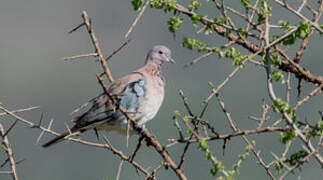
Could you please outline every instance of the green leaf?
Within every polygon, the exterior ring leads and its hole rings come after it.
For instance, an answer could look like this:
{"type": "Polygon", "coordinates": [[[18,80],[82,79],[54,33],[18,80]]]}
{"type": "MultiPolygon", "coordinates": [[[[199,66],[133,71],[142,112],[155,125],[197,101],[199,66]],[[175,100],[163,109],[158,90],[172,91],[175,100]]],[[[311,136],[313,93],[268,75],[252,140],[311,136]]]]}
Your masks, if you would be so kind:
{"type": "Polygon", "coordinates": [[[277,160],[276,160],[274,164],[275,169],[278,173],[280,171],[284,168],[284,164],[283,166],[285,159],[286,158],[281,158],[277,160]]]}
{"type": "Polygon", "coordinates": [[[281,63],[281,59],[280,56],[273,54],[272,54],[270,59],[271,59],[270,63],[273,65],[279,65],[281,63]]]}
{"type": "Polygon", "coordinates": [[[285,144],[289,141],[293,140],[297,135],[295,131],[296,130],[292,130],[292,131],[285,132],[281,132],[280,134],[281,138],[280,137],[281,142],[285,144]]]}
{"type": "Polygon", "coordinates": [[[191,17],[192,22],[193,24],[197,24],[197,22],[201,20],[203,17],[203,15],[197,14],[193,14],[191,17]]]}
{"type": "Polygon", "coordinates": [[[179,29],[181,23],[182,25],[183,21],[181,18],[174,16],[170,17],[170,18],[168,22],[168,27],[169,31],[174,32],[179,29]]]}
{"type": "Polygon", "coordinates": [[[206,151],[205,153],[205,157],[207,160],[211,160],[211,158],[212,156],[210,151],[206,151]]]}
{"type": "Polygon", "coordinates": [[[174,8],[176,4],[176,0],[165,0],[163,1],[165,5],[166,6],[164,10],[165,10],[165,12],[171,11],[175,9],[174,8]]]}
{"type": "Polygon", "coordinates": [[[284,28],[288,28],[290,26],[289,22],[283,20],[279,20],[278,23],[278,24],[284,28]]]}
{"type": "Polygon", "coordinates": [[[220,48],[218,47],[214,47],[212,50],[213,52],[218,53],[220,52],[220,48]]]}
{"type": "Polygon", "coordinates": [[[198,9],[198,7],[202,6],[201,5],[201,3],[200,2],[196,0],[192,0],[189,6],[188,7],[189,11],[194,11],[198,9]]]}
{"type": "Polygon", "coordinates": [[[205,140],[204,139],[200,139],[202,140],[199,140],[199,145],[201,150],[206,151],[208,150],[208,146],[205,140]]]}
{"type": "Polygon", "coordinates": [[[144,0],[132,0],[132,2],[131,2],[135,11],[140,11],[141,9],[141,7],[144,2],[144,0]]]}
{"type": "Polygon", "coordinates": [[[278,81],[282,81],[280,82],[284,83],[284,76],[283,72],[279,70],[276,70],[272,72],[272,80],[277,82],[278,81]]]}
{"type": "Polygon", "coordinates": [[[304,159],[308,154],[305,150],[301,150],[291,155],[289,159],[286,159],[286,162],[290,164],[292,166],[296,165],[297,164],[302,164],[306,161],[303,161],[303,157],[304,159]]]}
{"type": "Polygon", "coordinates": [[[239,34],[243,37],[247,37],[248,35],[248,31],[247,33],[246,29],[240,28],[238,30],[239,34]]]}
{"type": "Polygon", "coordinates": [[[299,25],[299,27],[297,31],[296,32],[296,36],[299,38],[303,39],[311,32],[312,26],[311,24],[304,20],[302,20],[299,25]]]}
{"type": "Polygon", "coordinates": [[[197,47],[198,52],[202,52],[209,51],[210,48],[205,44],[196,39],[186,38],[185,37],[182,43],[182,46],[186,48],[191,50],[195,47],[197,47]]]}
{"type": "Polygon", "coordinates": [[[150,5],[152,8],[161,9],[165,6],[164,5],[161,0],[149,0],[150,4],[150,5]]]}
{"type": "Polygon", "coordinates": [[[181,115],[179,110],[175,110],[174,113],[177,117],[180,117],[181,115]]]}

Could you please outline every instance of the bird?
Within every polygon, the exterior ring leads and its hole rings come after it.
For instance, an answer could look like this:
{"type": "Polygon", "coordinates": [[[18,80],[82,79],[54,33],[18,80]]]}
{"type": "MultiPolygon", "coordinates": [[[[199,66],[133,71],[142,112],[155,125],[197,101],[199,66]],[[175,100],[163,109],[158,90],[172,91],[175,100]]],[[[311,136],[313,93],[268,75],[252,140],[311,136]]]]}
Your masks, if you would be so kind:
{"type": "MultiPolygon", "coordinates": [[[[59,142],[63,141],[65,137],[75,134],[81,133],[93,129],[97,134],[97,130],[110,131],[115,131],[123,135],[127,134],[127,119],[118,107],[122,106],[122,107],[131,118],[136,121],[136,128],[142,130],[146,129],[145,125],[148,121],[152,120],[156,115],[160,108],[164,99],[165,89],[165,78],[162,72],[161,68],[164,63],[175,63],[171,56],[171,51],[168,47],[161,45],[156,45],[151,48],[147,54],[144,66],[136,70],[129,74],[122,77],[117,80],[113,81],[107,89],[109,96],[105,93],[101,94],[92,101],[92,105],[88,111],[79,116],[74,119],[74,126],[66,132],[42,145],[42,147],[46,148],[59,142]]],[[[131,134],[135,134],[135,130],[131,128],[131,134]]]]}

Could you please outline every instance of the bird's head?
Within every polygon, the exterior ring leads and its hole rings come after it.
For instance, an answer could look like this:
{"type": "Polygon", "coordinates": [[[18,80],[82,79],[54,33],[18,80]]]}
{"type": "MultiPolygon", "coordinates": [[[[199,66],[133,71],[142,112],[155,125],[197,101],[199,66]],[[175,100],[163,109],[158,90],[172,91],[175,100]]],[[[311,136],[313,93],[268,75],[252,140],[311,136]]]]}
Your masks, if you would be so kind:
{"type": "Polygon", "coordinates": [[[171,57],[171,50],[165,46],[161,45],[156,45],[151,48],[147,56],[146,60],[146,64],[149,63],[154,63],[158,65],[160,65],[166,62],[168,62],[175,63],[175,62],[171,57]]]}

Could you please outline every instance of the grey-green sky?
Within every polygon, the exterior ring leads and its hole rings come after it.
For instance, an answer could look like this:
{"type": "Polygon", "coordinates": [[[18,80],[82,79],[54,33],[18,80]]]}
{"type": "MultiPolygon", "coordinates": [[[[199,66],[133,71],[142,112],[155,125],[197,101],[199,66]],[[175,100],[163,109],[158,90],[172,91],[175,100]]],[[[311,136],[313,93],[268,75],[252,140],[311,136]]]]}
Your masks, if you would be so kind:
{"type": "MultiPolygon", "coordinates": [[[[37,122],[43,112],[45,124],[54,118],[53,129],[62,132],[73,117],[69,114],[78,106],[100,93],[101,89],[96,80],[95,74],[101,71],[100,65],[91,57],[67,62],[62,61],[63,57],[92,52],[93,50],[88,34],[82,29],[72,34],[66,33],[82,22],[81,15],[82,10],[86,10],[91,18],[103,52],[107,55],[120,45],[126,32],[137,14],[133,11],[130,1],[108,0],[0,0],[0,102],[12,109],[34,106],[41,106],[40,110],[22,114],[26,119],[37,122]]],[[[208,82],[221,83],[233,69],[230,61],[213,56],[206,58],[194,66],[184,69],[183,65],[200,55],[196,52],[187,50],[180,46],[183,37],[200,37],[206,42],[214,45],[223,43],[223,39],[219,39],[214,35],[206,36],[193,34],[197,29],[188,23],[182,25],[175,38],[168,32],[166,21],[170,15],[157,10],[148,8],[132,34],[132,42],[118,54],[112,58],[109,64],[114,77],[120,77],[142,65],[147,52],[152,45],[161,44],[166,45],[173,50],[173,57],[178,63],[174,65],[165,65],[164,70],[167,81],[165,101],[156,118],[148,124],[148,129],[164,144],[168,143],[167,139],[178,136],[172,120],[174,109],[185,111],[177,90],[182,89],[188,97],[194,111],[200,111],[202,101],[210,91],[208,82]]],[[[18,176],[24,180],[89,180],[103,180],[106,176],[115,179],[120,161],[110,152],[74,143],[62,143],[46,150],[35,144],[40,132],[20,124],[10,134],[16,159],[27,159],[18,166],[18,176]]],[[[249,115],[260,116],[262,98],[268,102],[264,69],[248,64],[220,92],[232,116],[242,129],[250,129],[256,126],[253,121],[247,120],[249,115]]],[[[210,163],[205,158],[196,145],[188,151],[184,169],[189,179],[213,179],[209,174],[210,163]]],[[[238,158],[238,154],[243,152],[245,145],[240,138],[234,138],[227,143],[226,153],[222,155],[222,141],[211,143],[210,147],[215,155],[229,168],[238,158]]],[[[302,61],[307,69],[317,75],[322,74],[323,65],[321,55],[321,37],[316,35],[302,61]]],[[[266,161],[271,160],[271,152],[281,153],[283,149],[277,134],[268,134],[250,138],[257,140],[257,146],[266,161]]],[[[212,101],[205,117],[215,125],[216,130],[221,133],[231,132],[228,124],[216,101],[212,101]]],[[[254,156],[249,156],[236,179],[267,179],[264,171],[256,162],[254,156]]],[[[298,115],[300,119],[315,122],[319,117],[318,110],[323,110],[323,97],[319,94],[315,99],[301,108],[298,115]]],[[[155,167],[161,158],[151,148],[143,147],[135,158],[147,167],[155,167]]],[[[323,176],[315,161],[305,165],[302,170],[301,179],[319,179],[323,176]]],[[[126,149],[124,136],[113,133],[107,133],[112,143],[126,152],[130,152],[136,145],[137,136],[131,137],[130,148],[126,149]]],[[[143,179],[130,165],[125,164],[120,179],[143,179]]],[[[171,170],[161,170],[158,174],[159,179],[176,179],[171,170]]],[[[278,20],[283,15],[287,18],[292,15],[278,8],[274,13],[274,19],[278,20]]],[[[171,155],[179,155],[183,145],[169,149],[171,155]]],[[[82,135],[85,139],[96,141],[93,132],[82,135]]],[[[1,117],[1,121],[8,127],[14,120],[1,117]]],[[[216,14],[210,5],[206,10],[212,15],[216,14]]],[[[313,86],[305,86],[303,92],[308,93],[313,86]]],[[[52,136],[45,135],[40,142],[44,142],[52,136]]],[[[9,176],[0,174],[0,179],[8,180],[9,176]]],[[[297,179],[296,175],[290,175],[286,179],[297,179]]],[[[272,117],[280,117],[272,113],[272,117]]],[[[201,0],[204,5],[207,1],[201,0]]],[[[300,147],[291,147],[295,150],[300,147]]],[[[283,95],[281,90],[279,95],[283,95]]]]}

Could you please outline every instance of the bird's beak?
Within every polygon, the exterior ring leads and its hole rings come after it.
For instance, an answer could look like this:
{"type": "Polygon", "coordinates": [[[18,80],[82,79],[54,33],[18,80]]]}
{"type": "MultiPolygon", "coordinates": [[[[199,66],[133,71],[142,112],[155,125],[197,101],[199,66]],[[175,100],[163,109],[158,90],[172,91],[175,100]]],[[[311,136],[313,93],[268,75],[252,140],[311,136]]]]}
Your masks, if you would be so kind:
{"type": "Polygon", "coordinates": [[[175,61],[175,60],[170,57],[169,56],[168,61],[171,62],[173,64],[177,63],[175,61]]]}

